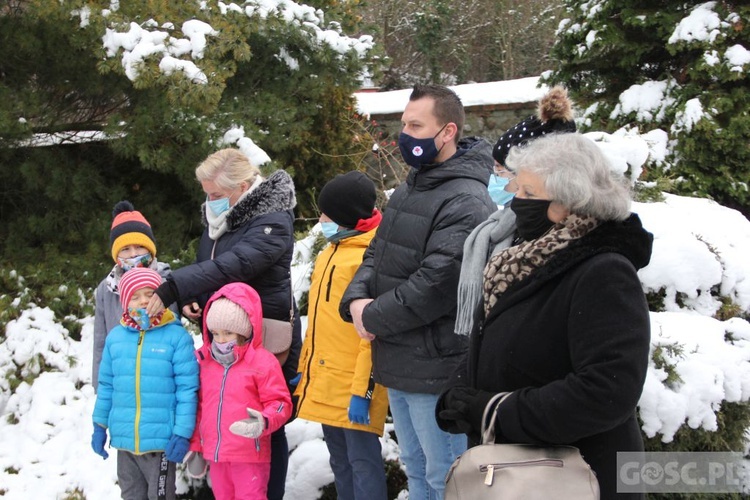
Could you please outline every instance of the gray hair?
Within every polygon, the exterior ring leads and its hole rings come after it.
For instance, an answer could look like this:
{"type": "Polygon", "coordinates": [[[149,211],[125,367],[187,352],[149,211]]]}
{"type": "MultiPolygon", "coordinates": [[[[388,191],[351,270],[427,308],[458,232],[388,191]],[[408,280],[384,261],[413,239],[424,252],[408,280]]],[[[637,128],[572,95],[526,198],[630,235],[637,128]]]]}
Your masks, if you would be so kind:
{"type": "Polygon", "coordinates": [[[577,133],[561,133],[547,135],[530,142],[526,146],[512,148],[506,160],[506,166],[515,172],[526,171],[539,175],[544,181],[545,188],[553,201],[557,201],[574,214],[591,216],[603,221],[612,220],[624,220],[629,216],[631,200],[629,188],[623,176],[614,171],[606,157],[594,142],[577,133]]]}
{"type": "Polygon", "coordinates": [[[251,185],[253,184],[257,176],[260,175],[260,170],[250,162],[249,158],[237,149],[227,148],[218,151],[208,156],[195,170],[195,175],[199,182],[208,181],[214,182],[222,188],[231,190],[236,188],[244,181],[251,185]]]}

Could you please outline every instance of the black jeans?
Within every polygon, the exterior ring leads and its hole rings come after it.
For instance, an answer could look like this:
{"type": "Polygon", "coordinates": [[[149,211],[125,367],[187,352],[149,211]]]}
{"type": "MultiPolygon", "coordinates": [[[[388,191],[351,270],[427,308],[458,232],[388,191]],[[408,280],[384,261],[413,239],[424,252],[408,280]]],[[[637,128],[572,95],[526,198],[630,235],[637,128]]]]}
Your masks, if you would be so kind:
{"type": "Polygon", "coordinates": [[[283,500],[285,489],[285,483],[287,474],[289,453],[288,444],[285,432],[285,427],[283,426],[271,434],[271,465],[267,496],[269,500],[283,500]]]}

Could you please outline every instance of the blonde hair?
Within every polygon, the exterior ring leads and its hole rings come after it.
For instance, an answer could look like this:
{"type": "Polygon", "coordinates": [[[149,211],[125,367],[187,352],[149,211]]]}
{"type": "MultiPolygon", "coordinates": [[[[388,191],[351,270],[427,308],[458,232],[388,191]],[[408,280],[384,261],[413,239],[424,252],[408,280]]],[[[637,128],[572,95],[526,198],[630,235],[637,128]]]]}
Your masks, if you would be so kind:
{"type": "Polygon", "coordinates": [[[214,182],[223,189],[232,190],[237,188],[242,182],[246,182],[251,186],[259,174],[260,176],[260,170],[250,162],[249,158],[237,149],[227,148],[218,151],[210,155],[196,168],[195,173],[196,177],[199,182],[208,181],[214,182]]]}

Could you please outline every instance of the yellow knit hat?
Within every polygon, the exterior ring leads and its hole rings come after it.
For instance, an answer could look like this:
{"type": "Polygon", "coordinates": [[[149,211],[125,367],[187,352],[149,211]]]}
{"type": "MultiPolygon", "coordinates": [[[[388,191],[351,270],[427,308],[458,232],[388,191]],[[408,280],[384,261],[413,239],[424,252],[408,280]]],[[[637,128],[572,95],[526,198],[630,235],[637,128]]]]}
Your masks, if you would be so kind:
{"type": "Polygon", "coordinates": [[[115,206],[113,210],[113,221],[111,226],[110,241],[112,257],[115,263],[118,263],[117,256],[122,248],[129,245],[139,245],[144,247],[150,252],[153,257],[156,257],[156,245],[154,236],[149,223],[141,213],[135,210],[132,204],[128,201],[120,201],[115,206]]]}

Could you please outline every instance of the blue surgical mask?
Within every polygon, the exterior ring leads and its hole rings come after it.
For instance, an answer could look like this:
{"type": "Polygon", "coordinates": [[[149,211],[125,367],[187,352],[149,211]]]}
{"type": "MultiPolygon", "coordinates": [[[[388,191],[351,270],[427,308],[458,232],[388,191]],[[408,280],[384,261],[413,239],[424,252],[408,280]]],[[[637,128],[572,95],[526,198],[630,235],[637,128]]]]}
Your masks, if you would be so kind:
{"type": "Polygon", "coordinates": [[[231,353],[233,349],[237,344],[236,340],[223,343],[218,343],[214,342],[213,344],[215,349],[221,354],[227,354],[231,353]]]}
{"type": "Polygon", "coordinates": [[[514,197],[514,193],[506,191],[505,188],[509,183],[510,179],[493,174],[491,174],[488,187],[489,194],[495,204],[500,205],[504,205],[510,201],[514,197]]]}
{"type": "Polygon", "coordinates": [[[229,197],[227,197],[214,200],[208,200],[207,198],[206,204],[213,214],[217,217],[221,215],[225,212],[230,209],[229,197]]]}
{"type": "Polygon", "coordinates": [[[135,268],[142,267],[148,267],[151,263],[153,259],[152,255],[149,253],[147,253],[142,255],[129,258],[122,258],[118,257],[118,264],[123,271],[128,271],[135,268]]]}
{"type": "Polygon", "coordinates": [[[435,139],[447,125],[446,123],[432,138],[425,138],[421,139],[415,138],[403,132],[400,133],[398,143],[401,154],[406,164],[418,170],[424,164],[429,164],[433,162],[440,152],[435,143],[435,139]]]}
{"type": "Polygon", "coordinates": [[[339,225],[331,220],[327,222],[321,222],[321,226],[322,232],[326,239],[330,239],[334,237],[339,231],[339,225]]]}

